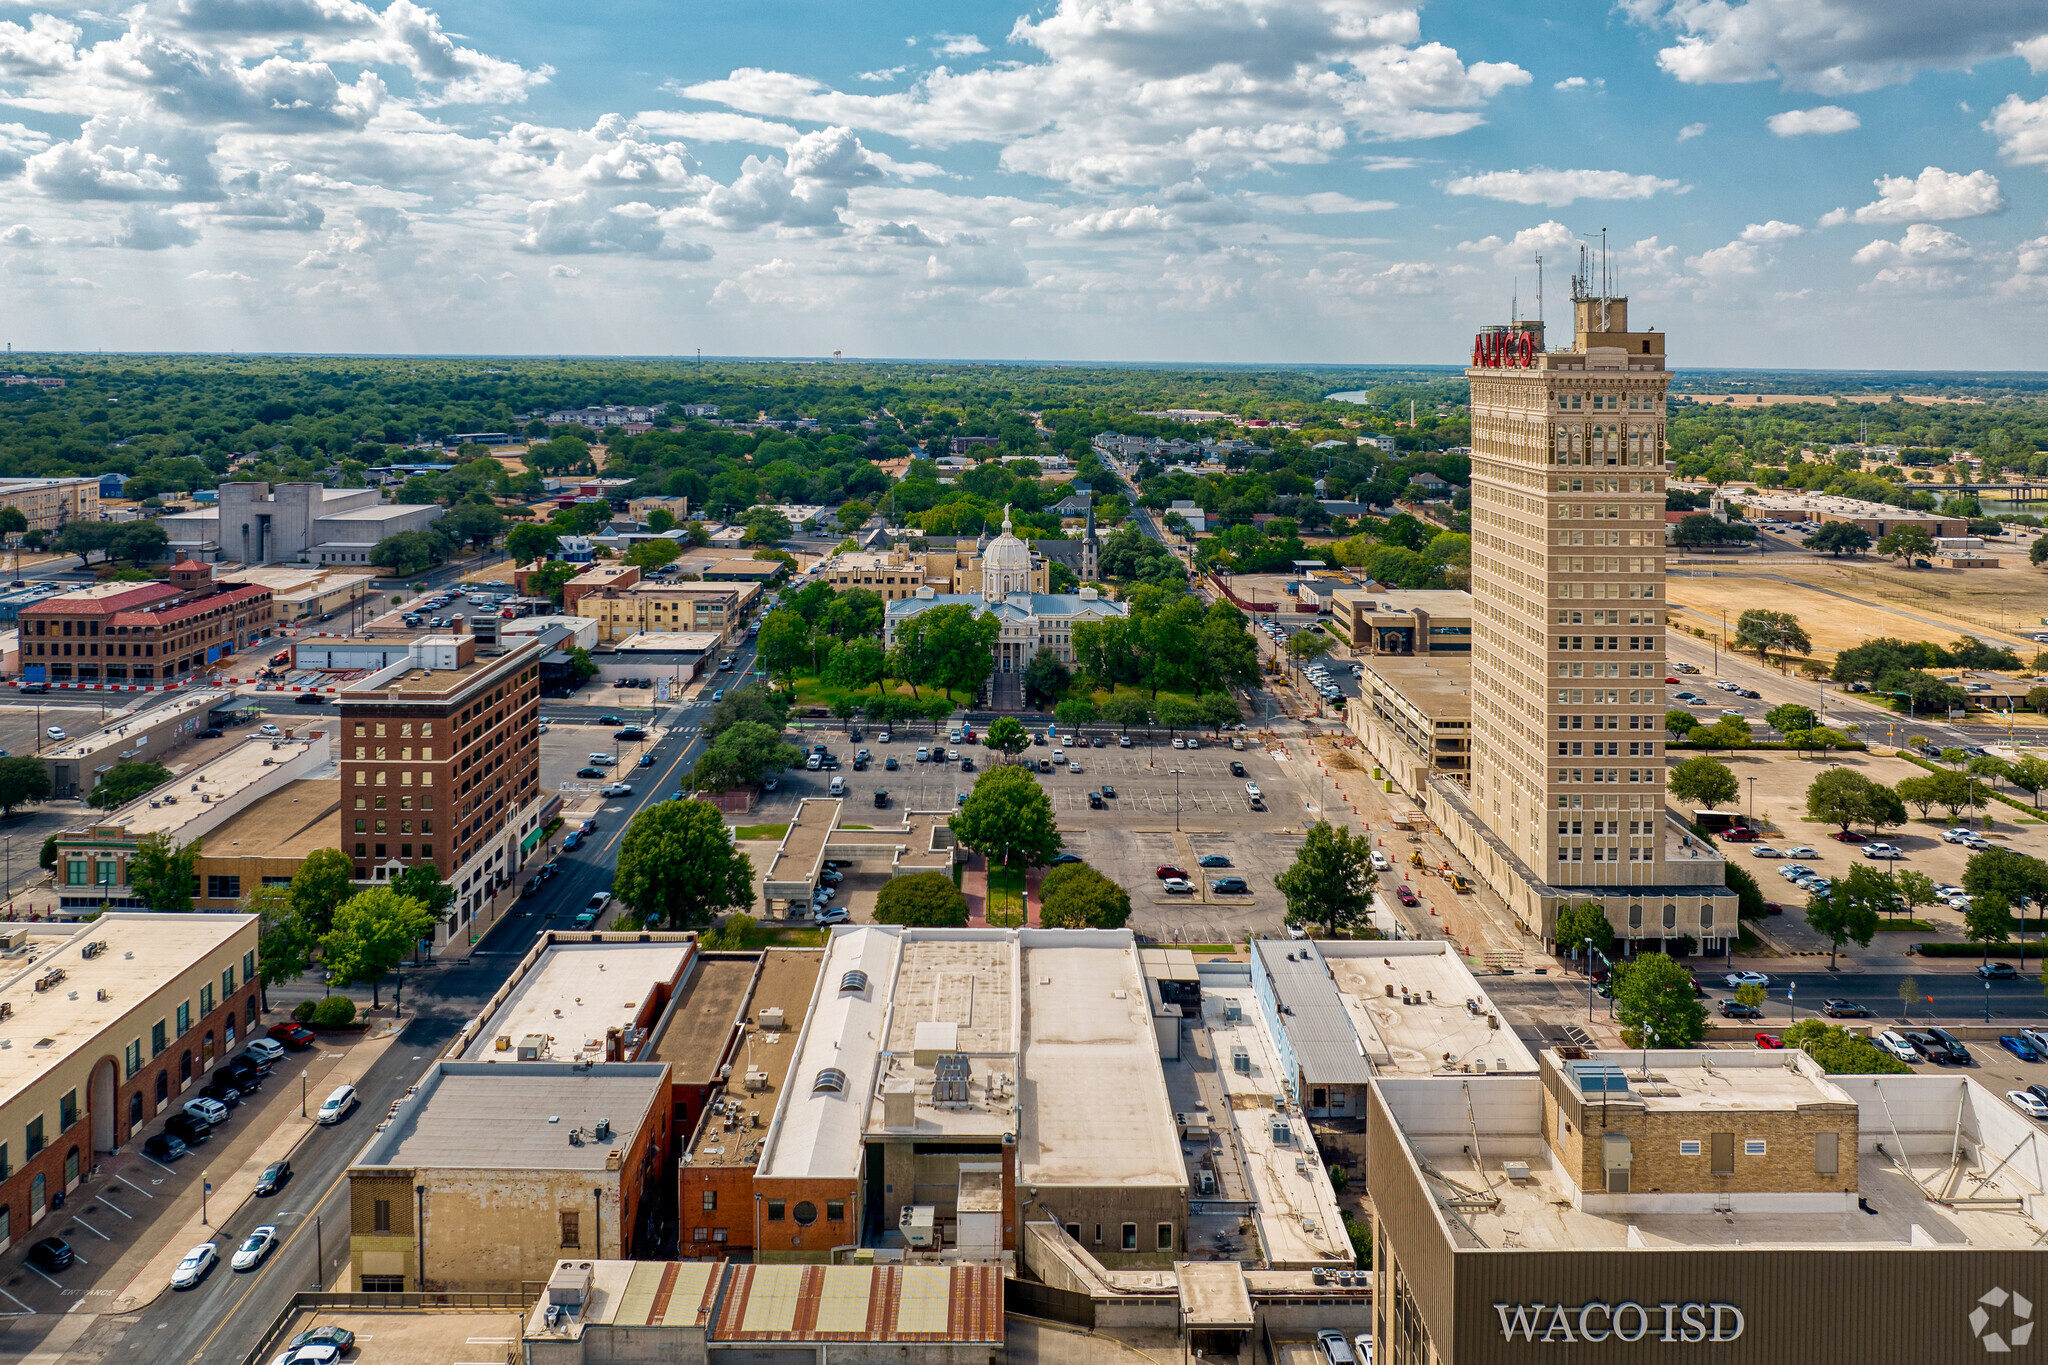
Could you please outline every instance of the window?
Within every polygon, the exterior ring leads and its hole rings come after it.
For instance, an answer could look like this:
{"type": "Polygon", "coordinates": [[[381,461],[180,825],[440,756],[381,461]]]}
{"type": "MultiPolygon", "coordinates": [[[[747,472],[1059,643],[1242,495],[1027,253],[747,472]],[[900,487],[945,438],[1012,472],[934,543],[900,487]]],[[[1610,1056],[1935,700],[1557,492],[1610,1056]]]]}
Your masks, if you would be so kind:
{"type": "Polygon", "coordinates": [[[26,1156],[32,1160],[45,1147],[44,1118],[39,1114],[27,1123],[25,1131],[26,1135],[26,1156]]]}
{"type": "Polygon", "coordinates": [[[1711,1150],[1710,1175],[1732,1175],[1734,1171],[1734,1147],[1735,1141],[1733,1133],[1716,1133],[1711,1135],[1711,1150]]]}
{"type": "Polygon", "coordinates": [[[1171,1251],[1174,1247],[1174,1227],[1172,1223],[1162,1222],[1157,1225],[1157,1250],[1162,1251],[1171,1251]]]}
{"type": "Polygon", "coordinates": [[[826,1206],[826,1216],[828,1221],[835,1222],[843,1222],[845,1218],[845,1200],[828,1200],[826,1206]]]}
{"type": "Polygon", "coordinates": [[[1763,1157],[1766,1153],[1766,1140],[1752,1138],[1744,1141],[1744,1155],[1754,1157],[1763,1157]]]}
{"type": "Polygon", "coordinates": [[[714,1212],[717,1208],[717,1191],[713,1189],[705,1189],[702,1193],[702,1209],[706,1212],[714,1212]]]}
{"type": "Polygon", "coordinates": [[[66,1130],[77,1122],[78,1115],[77,1094],[76,1089],[69,1091],[60,1098],[60,1132],[66,1130]]]}
{"type": "Polygon", "coordinates": [[[774,1222],[785,1221],[785,1201],[781,1199],[768,1199],[767,1204],[767,1221],[774,1222]]]}
{"type": "Polygon", "coordinates": [[[1696,1157],[1702,1154],[1702,1143],[1698,1140],[1681,1140],[1679,1144],[1679,1151],[1681,1156],[1696,1157]]]}
{"type": "Polygon", "coordinates": [[[373,1201],[373,1231],[377,1233],[390,1233],[392,1229],[391,1212],[391,1201],[383,1199],[373,1201]]]}
{"type": "Polygon", "coordinates": [[[256,952],[252,950],[245,953],[242,966],[242,975],[244,980],[254,979],[256,975],[256,952]]]}
{"type": "Polygon", "coordinates": [[[151,1056],[154,1057],[161,1054],[167,1046],[166,1021],[160,1019],[151,1026],[151,1056]]]}
{"type": "Polygon", "coordinates": [[[374,1276],[368,1274],[361,1276],[362,1293],[405,1293],[405,1279],[403,1275],[374,1276]]]}
{"type": "Polygon", "coordinates": [[[202,1018],[212,1013],[214,1006],[214,987],[209,983],[201,987],[200,998],[200,1013],[202,1018]]]}
{"type": "Polygon", "coordinates": [[[572,1211],[560,1212],[561,1238],[560,1245],[565,1248],[580,1248],[580,1213],[572,1211]]]}
{"type": "Polygon", "coordinates": [[[809,1201],[799,1201],[795,1206],[793,1211],[794,1221],[800,1226],[808,1227],[817,1220],[818,1212],[816,1205],[809,1201]]]}
{"type": "Polygon", "coordinates": [[[126,1077],[132,1079],[141,1069],[143,1064],[141,1039],[137,1038],[126,1047],[124,1056],[126,1077]]]}
{"type": "Polygon", "coordinates": [[[1135,1252],[1138,1248],[1137,1239],[1137,1225],[1133,1223],[1123,1223],[1121,1245],[1123,1250],[1135,1252]]]}
{"type": "Polygon", "coordinates": [[[8,1177],[12,1172],[6,1143],[0,1141],[0,1180],[8,1177]]]}
{"type": "Polygon", "coordinates": [[[1814,1170],[1816,1174],[1833,1175],[1839,1173],[1839,1134],[1831,1132],[1815,1134],[1814,1170]]]}
{"type": "MultiPolygon", "coordinates": [[[[223,970],[221,978],[221,995],[224,1000],[234,993],[236,981],[235,967],[231,966],[223,970]]],[[[289,884],[289,878],[283,879],[284,884],[289,884]]]]}
{"type": "Polygon", "coordinates": [[[179,1002],[175,1010],[176,1032],[179,1037],[191,1029],[191,1006],[189,1001],[179,1002]]]}

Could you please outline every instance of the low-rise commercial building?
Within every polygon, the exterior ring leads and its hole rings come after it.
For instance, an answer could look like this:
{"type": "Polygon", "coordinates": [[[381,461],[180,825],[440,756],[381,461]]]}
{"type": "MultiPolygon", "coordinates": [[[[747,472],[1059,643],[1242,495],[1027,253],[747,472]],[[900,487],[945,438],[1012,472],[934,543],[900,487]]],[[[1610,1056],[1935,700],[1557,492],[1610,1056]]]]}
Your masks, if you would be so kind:
{"type": "Polygon", "coordinates": [[[97,476],[81,477],[0,479],[0,507],[13,507],[23,514],[29,530],[41,530],[51,537],[67,523],[75,520],[100,521],[100,501],[103,495],[101,479],[97,476]]]}
{"type": "Polygon", "coordinates": [[[248,566],[292,564],[368,566],[376,542],[399,532],[427,529],[447,511],[439,505],[386,504],[379,489],[331,489],[317,483],[299,482],[276,485],[247,481],[221,484],[216,508],[160,517],[172,550],[201,561],[233,560],[248,566]]]}
{"type": "Polygon", "coordinates": [[[0,976],[0,1060],[0,1249],[34,1233],[63,1195],[75,1189],[103,1156],[121,1149],[148,1119],[162,1112],[248,1037],[259,1021],[255,917],[246,915],[140,915],[115,912],[72,930],[45,933],[25,925],[6,926],[0,976]]]}
{"type": "Polygon", "coordinates": [[[1902,527],[1919,527],[1938,539],[1965,535],[1968,519],[1834,495],[1791,491],[1731,490],[1720,496],[1726,505],[1738,509],[1745,520],[1755,523],[1770,519],[1795,521],[1840,522],[1858,526],[1876,540],[1902,527]]]}
{"type": "Polygon", "coordinates": [[[1419,792],[1435,774],[1469,782],[1472,757],[1470,659],[1451,656],[1440,660],[1381,656],[1363,657],[1358,701],[1345,709],[1346,724],[1370,754],[1376,766],[1394,773],[1390,780],[1409,793],[1419,792]]]}
{"type": "Polygon", "coordinates": [[[545,935],[469,1026],[465,1026],[446,1054],[453,1059],[500,1063],[567,1062],[584,1063],[655,1060],[642,1054],[650,1035],[698,955],[695,934],[645,931],[633,934],[545,935]]]}
{"type": "Polygon", "coordinates": [[[2016,1353],[2032,1339],[2045,1251],[2039,1230],[2048,1198],[2048,1142],[2033,1122],[1966,1077],[1939,1075],[1828,1076],[1803,1051],[1586,1051],[1546,1049],[1534,1074],[1380,1078],[1372,1084],[1366,1173],[1373,1214],[1376,1359],[1395,1365],[1534,1365],[1573,1357],[1644,1360],[1697,1351],[1767,1365],[1863,1365],[1871,1360],[1965,1361],[2016,1353]]]}
{"type": "Polygon", "coordinates": [[[646,1233],[640,1216],[670,1152],[668,1067],[664,1064],[544,1062],[515,1065],[443,1060],[434,1065],[350,1167],[350,1288],[367,1292],[518,1291],[524,1282],[546,1279],[563,1253],[595,1259],[630,1257],[646,1233]]]}
{"type": "Polygon", "coordinates": [[[577,593],[571,610],[575,616],[596,621],[598,641],[609,644],[637,633],[709,633],[730,644],[740,637],[747,615],[763,592],[759,584],[658,583],[638,582],[577,593]]]}
{"type": "Polygon", "coordinates": [[[1400,590],[1339,588],[1329,593],[1332,627],[1359,655],[1469,655],[1472,645],[1473,615],[1471,594],[1457,590],[1400,590]]]}
{"type": "Polygon", "coordinates": [[[41,752],[51,778],[53,797],[72,798],[89,795],[108,771],[119,762],[134,760],[163,761],[176,747],[216,723],[215,714],[232,700],[232,693],[217,688],[176,694],[135,714],[119,715],[109,723],[75,738],[66,738],[41,752]]]}
{"type": "Polygon", "coordinates": [[[271,589],[258,584],[216,579],[212,565],[182,558],[167,570],[167,582],[98,584],[23,608],[17,617],[22,635],[22,675],[30,681],[156,684],[175,680],[213,666],[241,650],[259,648],[276,627],[271,589]]]}

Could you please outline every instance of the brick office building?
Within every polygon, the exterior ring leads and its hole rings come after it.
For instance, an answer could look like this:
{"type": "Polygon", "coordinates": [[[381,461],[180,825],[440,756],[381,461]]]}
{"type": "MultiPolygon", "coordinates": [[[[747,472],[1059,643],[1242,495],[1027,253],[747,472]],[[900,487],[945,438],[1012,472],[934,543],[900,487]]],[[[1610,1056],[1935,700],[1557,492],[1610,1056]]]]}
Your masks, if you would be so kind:
{"type": "Polygon", "coordinates": [[[22,667],[27,680],[155,684],[188,676],[244,649],[255,648],[274,631],[274,601],[269,587],[215,579],[212,565],[181,559],[170,568],[167,582],[96,585],[23,608],[19,616],[22,667]]]}
{"type": "Polygon", "coordinates": [[[250,915],[113,913],[64,933],[36,934],[26,926],[8,926],[18,946],[31,943],[40,951],[10,963],[0,982],[0,1017],[24,1044],[0,1052],[0,1250],[46,1219],[56,1195],[75,1189],[100,1156],[120,1149],[248,1038],[259,1018],[256,966],[257,919],[250,915]]]}
{"type": "Polygon", "coordinates": [[[339,691],[342,802],[338,845],[352,856],[357,881],[385,881],[411,866],[433,865],[458,896],[447,932],[458,932],[496,888],[511,883],[523,857],[538,841],[543,798],[538,779],[539,660],[546,647],[535,637],[481,650],[474,636],[431,636],[413,642],[409,656],[339,691]]]}

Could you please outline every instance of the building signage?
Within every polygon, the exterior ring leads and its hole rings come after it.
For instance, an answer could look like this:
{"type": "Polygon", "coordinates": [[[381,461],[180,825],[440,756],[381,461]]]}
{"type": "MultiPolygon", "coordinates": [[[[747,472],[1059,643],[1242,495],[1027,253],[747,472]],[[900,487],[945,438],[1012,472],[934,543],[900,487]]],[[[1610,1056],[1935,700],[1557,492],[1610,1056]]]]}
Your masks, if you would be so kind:
{"type": "Polygon", "coordinates": [[[1503,1340],[1542,1343],[1598,1343],[1609,1340],[1631,1343],[1647,1340],[1676,1344],[1725,1343],[1740,1339],[1747,1323],[1740,1309],[1728,1303],[1668,1302],[1645,1304],[1629,1301],[1612,1304],[1598,1301],[1578,1305],[1494,1303],[1503,1340]]]}

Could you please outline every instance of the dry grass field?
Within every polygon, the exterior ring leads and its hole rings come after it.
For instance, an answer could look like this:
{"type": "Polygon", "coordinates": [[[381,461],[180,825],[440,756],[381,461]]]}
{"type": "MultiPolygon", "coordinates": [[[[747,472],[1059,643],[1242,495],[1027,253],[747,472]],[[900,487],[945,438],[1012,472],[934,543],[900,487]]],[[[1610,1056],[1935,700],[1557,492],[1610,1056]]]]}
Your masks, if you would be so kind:
{"type": "Polygon", "coordinates": [[[1667,590],[1680,624],[1718,630],[1724,610],[1731,634],[1740,611],[1759,606],[1794,613],[1806,628],[1821,660],[1875,636],[1946,641],[1969,629],[1988,635],[2025,653],[2037,648],[2025,635],[2048,629],[2048,574],[2017,561],[1999,570],[1903,570],[1874,561],[1763,566],[1732,561],[1713,578],[1670,577],[1667,590]]]}

